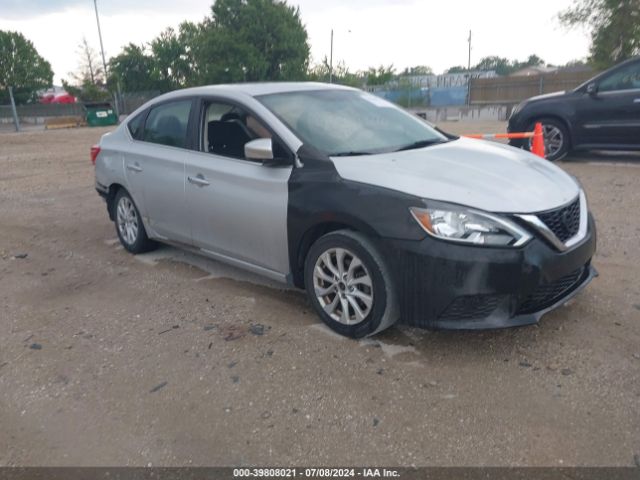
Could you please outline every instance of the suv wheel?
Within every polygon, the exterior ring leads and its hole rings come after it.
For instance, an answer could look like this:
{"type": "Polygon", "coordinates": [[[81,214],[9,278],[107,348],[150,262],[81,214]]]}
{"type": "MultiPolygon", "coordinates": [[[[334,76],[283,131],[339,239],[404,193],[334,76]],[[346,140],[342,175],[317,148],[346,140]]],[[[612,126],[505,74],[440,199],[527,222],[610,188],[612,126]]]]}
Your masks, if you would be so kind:
{"type": "Polygon", "coordinates": [[[114,201],[116,230],[120,241],[124,248],[131,253],[135,254],[147,252],[155,248],[156,244],[148,238],[138,210],[129,194],[125,190],[121,189],[117,193],[114,201]]]}
{"type": "Polygon", "coordinates": [[[368,238],[361,234],[347,230],[340,230],[323,236],[312,245],[305,262],[305,286],[310,301],[320,317],[331,329],[342,335],[354,338],[360,338],[377,333],[394,324],[398,316],[397,304],[390,273],[376,247],[368,238]]]}
{"type": "MultiPolygon", "coordinates": [[[[536,123],[540,122],[543,126],[546,159],[550,161],[556,161],[562,159],[569,153],[570,145],[569,133],[566,127],[561,121],[551,118],[542,118],[531,124],[527,131],[534,131],[536,123]]],[[[533,139],[529,139],[524,145],[526,149],[530,151],[533,139]]]]}

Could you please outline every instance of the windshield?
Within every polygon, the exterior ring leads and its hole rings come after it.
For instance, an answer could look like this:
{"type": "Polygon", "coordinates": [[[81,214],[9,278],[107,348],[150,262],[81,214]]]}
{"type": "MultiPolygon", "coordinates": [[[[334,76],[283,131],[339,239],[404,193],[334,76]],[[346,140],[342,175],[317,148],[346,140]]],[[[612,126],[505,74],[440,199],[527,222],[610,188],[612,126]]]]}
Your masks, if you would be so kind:
{"type": "Polygon", "coordinates": [[[329,155],[336,156],[362,155],[389,152],[424,147],[432,144],[446,142],[448,138],[424,122],[381,98],[360,91],[331,89],[302,91],[263,95],[256,98],[261,102],[285,123],[303,142],[329,155]]]}

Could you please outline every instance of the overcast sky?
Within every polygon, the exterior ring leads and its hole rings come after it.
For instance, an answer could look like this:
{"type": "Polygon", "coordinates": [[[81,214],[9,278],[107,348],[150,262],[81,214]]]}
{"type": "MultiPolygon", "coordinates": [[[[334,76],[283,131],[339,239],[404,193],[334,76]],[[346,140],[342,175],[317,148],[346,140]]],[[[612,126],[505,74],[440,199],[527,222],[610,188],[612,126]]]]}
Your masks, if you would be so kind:
{"type": "MultiPolygon", "coordinates": [[[[487,55],[524,59],[533,52],[549,63],[560,64],[587,56],[589,41],[588,35],[584,30],[566,31],[556,20],[557,12],[570,5],[573,0],[445,0],[290,0],[290,4],[299,5],[302,18],[310,37],[313,60],[318,61],[330,53],[330,29],[334,29],[334,61],[344,60],[351,70],[365,69],[369,66],[392,63],[399,69],[415,65],[428,65],[438,73],[451,66],[467,63],[467,40],[469,28],[473,31],[472,63],[487,55]]],[[[77,46],[84,35],[98,52],[99,44],[92,0],[0,0],[0,30],[18,30],[32,41],[41,55],[51,62],[57,84],[78,68],[77,46]]],[[[130,42],[141,44],[149,41],[168,26],[175,27],[184,20],[199,21],[209,13],[212,0],[98,0],[106,57],[119,53],[122,46],[130,42]]]]}

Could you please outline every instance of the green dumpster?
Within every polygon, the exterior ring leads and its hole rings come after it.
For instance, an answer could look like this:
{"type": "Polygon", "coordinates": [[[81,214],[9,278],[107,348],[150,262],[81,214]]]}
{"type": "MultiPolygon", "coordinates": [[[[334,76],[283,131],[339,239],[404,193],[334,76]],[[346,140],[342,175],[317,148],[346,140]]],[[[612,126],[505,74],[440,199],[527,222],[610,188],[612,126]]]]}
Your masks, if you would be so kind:
{"type": "Polygon", "coordinates": [[[109,102],[103,102],[99,103],[89,103],[85,104],[86,116],[86,121],[89,127],[116,125],[118,123],[118,119],[114,110],[109,102]]]}

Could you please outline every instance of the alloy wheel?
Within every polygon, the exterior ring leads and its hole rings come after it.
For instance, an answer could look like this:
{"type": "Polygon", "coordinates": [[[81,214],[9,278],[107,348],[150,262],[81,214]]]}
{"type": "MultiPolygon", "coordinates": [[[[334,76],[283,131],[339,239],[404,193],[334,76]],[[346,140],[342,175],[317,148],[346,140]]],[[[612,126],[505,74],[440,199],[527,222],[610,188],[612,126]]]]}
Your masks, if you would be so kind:
{"type": "Polygon", "coordinates": [[[137,240],[139,228],[139,222],[136,209],[132,201],[127,197],[123,195],[118,203],[117,208],[117,223],[119,232],[123,240],[129,245],[133,245],[137,240]]]}
{"type": "Polygon", "coordinates": [[[362,322],[373,309],[373,290],[372,277],[360,258],[350,251],[343,248],[331,248],[320,255],[316,262],[313,273],[313,286],[316,297],[324,311],[334,320],[345,325],[352,325],[362,322]]]}
{"type": "MultiPolygon", "coordinates": [[[[545,153],[546,157],[553,157],[563,148],[565,139],[562,131],[557,126],[551,125],[543,125],[543,135],[545,147],[545,153]]],[[[529,150],[531,150],[533,142],[533,139],[529,139],[529,150]]]]}

